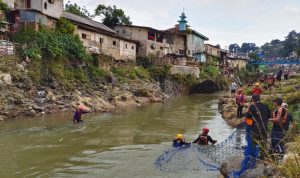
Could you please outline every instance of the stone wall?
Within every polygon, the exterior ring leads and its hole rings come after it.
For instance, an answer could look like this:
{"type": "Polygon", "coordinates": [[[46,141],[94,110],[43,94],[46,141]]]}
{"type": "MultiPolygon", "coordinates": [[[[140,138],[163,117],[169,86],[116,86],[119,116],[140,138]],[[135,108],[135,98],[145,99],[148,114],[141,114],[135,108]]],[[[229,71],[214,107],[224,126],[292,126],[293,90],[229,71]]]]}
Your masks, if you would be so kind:
{"type": "Polygon", "coordinates": [[[198,79],[199,77],[200,71],[199,67],[185,66],[181,66],[173,65],[171,68],[171,74],[178,74],[176,73],[185,74],[190,74],[196,76],[198,79]]]}

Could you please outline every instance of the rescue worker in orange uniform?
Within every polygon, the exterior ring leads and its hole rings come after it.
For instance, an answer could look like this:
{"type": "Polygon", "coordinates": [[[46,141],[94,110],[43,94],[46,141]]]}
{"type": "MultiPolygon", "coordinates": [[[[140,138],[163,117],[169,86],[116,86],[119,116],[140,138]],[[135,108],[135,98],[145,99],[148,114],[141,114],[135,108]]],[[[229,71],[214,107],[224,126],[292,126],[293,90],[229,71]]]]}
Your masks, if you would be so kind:
{"type": "Polygon", "coordinates": [[[253,146],[254,149],[257,146],[261,147],[260,152],[261,154],[260,159],[264,159],[264,157],[266,154],[266,147],[268,135],[268,122],[270,117],[271,119],[271,112],[268,107],[268,106],[260,102],[260,96],[258,95],[253,95],[251,100],[251,104],[248,109],[248,111],[246,115],[245,122],[247,125],[251,130],[251,135],[253,146]]]}

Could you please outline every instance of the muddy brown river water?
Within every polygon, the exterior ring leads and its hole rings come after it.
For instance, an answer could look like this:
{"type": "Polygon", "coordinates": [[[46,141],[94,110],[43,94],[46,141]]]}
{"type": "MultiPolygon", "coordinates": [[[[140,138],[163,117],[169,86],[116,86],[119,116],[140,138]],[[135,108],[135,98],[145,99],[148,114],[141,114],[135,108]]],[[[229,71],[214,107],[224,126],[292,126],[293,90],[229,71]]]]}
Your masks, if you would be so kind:
{"type": "Polygon", "coordinates": [[[165,172],[158,170],[154,165],[155,159],[171,146],[171,142],[176,133],[184,133],[188,141],[192,141],[203,127],[209,127],[211,131],[210,135],[220,141],[226,139],[232,131],[223,121],[217,109],[217,104],[218,94],[213,95],[200,95],[182,96],[173,98],[164,103],[158,103],[136,108],[122,109],[112,113],[96,114],[83,115],[84,124],[77,126],[72,125],[72,113],[67,113],[52,115],[48,115],[35,118],[22,118],[0,123],[0,177],[99,177],[103,178],[118,177],[134,178],[169,177],[216,177],[218,172],[195,171],[165,172]]]}

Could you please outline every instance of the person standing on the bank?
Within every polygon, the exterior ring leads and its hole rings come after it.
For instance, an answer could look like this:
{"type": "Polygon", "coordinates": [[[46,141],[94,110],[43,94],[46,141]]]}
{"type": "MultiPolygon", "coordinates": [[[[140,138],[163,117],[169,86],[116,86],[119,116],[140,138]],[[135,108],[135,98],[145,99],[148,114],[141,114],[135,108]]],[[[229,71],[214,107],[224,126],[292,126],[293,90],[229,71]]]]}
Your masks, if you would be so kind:
{"type": "Polygon", "coordinates": [[[288,111],[287,109],[282,107],[283,101],[281,98],[276,98],[273,102],[275,107],[276,107],[275,111],[272,114],[272,119],[269,120],[273,123],[273,125],[271,135],[271,152],[275,154],[278,154],[283,155],[284,153],[284,148],[283,141],[285,134],[284,125],[286,124],[288,115],[288,111]]]}
{"type": "MultiPolygon", "coordinates": [[[[285,135],[291,133],[291,137],[293,137],[297,132],[297,128],[295,120],[293,118],[292,114],[289,112],[288,112],[286,122],[287,123],[283,124],[283,128],[285,132],[285,135]]],[[[286,109],[288,111],[288,105],[287,103],[283,103],[281,106],[281,107],[286,109]]],[[[286,139],[284,140],[286,140],[290,139],[288,138],[286,139]]]]}
{"type": "Polygon", "coordinates": [[[234,97],[236,93],[237,85],[235,82],[232,82],[230,86],[230,89],[231,97],[234,97]]]}
{"type": "Polygon", "coordinates": [[[259,158],[263,160],[267,152],[266,149],[268,134],[268,121],[271,116],[271,113],[267,105],[264,104],[260,102],[260,96],[258,95],[253,95],[251,99],[251,105],[250,105],[246,114],[245,123],[250,127],[251,131],[251,136],[253,145],[252,145],[254,150],[258,145],[260,148],[260,154],[259,158]]]}
{"type": "Polygon", "coordinates": [[[259,83],[255,83],[255,85],[253,89],[251,91],[252,95],[256,95],[260,96],[263,92],[262,88],[261,88],[259,83]]]}
{"type": "Polygon", "coordinates": [[[275,83],[275,79],[273,74],[270,74],[267,80],[267,86],[270,93],[272,93],[273,89],[274,91],[275,83]]]}
{"type": "Polygon", "coordinates": [[[289,72],[287,68],[284,70],[284,79],[287,80],[289,79],[289,72]]]}
{"type": "Polygon", "coordinates": [[[280,69],[277,74],[276,76],[276,80],[280,82],[282,77],[283,72],[281,68],[280,69]]]}
{"type": "Polygon", "coordinates": [[[238,118],[242,118],[244,103],[245,105],[245,96],[242,89],[238,89],[236,96],[237,112],[237,116],[238,118]]]}

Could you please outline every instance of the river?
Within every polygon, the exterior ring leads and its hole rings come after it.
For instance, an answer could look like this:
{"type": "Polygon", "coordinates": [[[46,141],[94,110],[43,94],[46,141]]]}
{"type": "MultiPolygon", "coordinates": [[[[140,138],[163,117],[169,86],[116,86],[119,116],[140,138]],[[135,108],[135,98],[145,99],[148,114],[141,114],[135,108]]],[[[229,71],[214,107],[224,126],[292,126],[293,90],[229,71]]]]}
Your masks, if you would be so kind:
{"type": "Polygon", "coordinates": [[[52,115],[47,115],[36,118],[22,118],[0,123],[0,155],[1,159],[0,164],[0,177],[120,177],[196,177],[216,177],[217,172],[195,171],[183,171],[175,173],[164,172],[155,168],[154,162],[157,157],[171,146],[171,142],[176,133],[184,133],[187,140],[191,141],[196,138],[202,127],[209,127],[211,131],[210,135],[219,141],[223,140],[229,136],[232,131],[225,123],[218,112],[217,105],[218,94],[213,95],[196,95],[175,97],[164,103],[157,103],[135,108],[122,109],[111,113],[83,115],[84,124],[77,126],[72,125],[72,113],[67,113],[52,115]]]}

